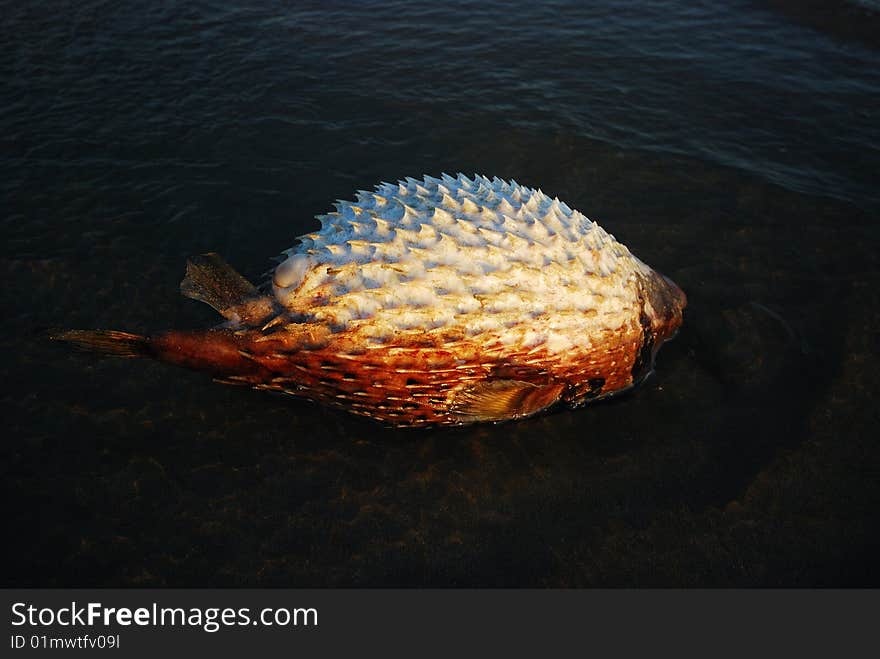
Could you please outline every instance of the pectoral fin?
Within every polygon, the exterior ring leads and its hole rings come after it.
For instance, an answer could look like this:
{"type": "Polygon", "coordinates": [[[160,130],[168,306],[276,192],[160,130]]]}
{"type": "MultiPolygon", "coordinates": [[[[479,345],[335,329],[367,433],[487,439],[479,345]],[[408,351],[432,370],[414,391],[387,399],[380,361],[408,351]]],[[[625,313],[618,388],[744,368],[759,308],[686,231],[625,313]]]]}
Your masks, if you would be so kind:
{"type": "Polygon", "coordinates": [[[237,272],[216,253],[208,253],[192,257],[188,260],[186,274],[180,286],[181,293],[185,296],[208,304],[228,320],[256,324],[270,315],[273,311],[273,306],[270,300],[264,296],[246,279],[237,272]]]}
{"type": "Polygon", "coordinates": [[[547,408],[559,400],[564,388],[562,384],[537,385],[522,381],[505,379],[488,381],[463,389],[456,393],[452,402],[451,411],[461,418],[462,422],[499,421],[527,417],[547,408]]]}

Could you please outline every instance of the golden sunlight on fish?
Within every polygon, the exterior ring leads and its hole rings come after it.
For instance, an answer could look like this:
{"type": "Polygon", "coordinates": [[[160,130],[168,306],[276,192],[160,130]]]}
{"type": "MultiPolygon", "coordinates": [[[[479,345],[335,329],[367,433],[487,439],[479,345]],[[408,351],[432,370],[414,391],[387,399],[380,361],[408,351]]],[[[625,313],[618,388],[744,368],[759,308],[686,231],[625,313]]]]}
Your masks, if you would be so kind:
{"type": "Polygon", "coordinates": [[[335,211],[319,217],[322,227],[285,252],[270,281],[259,291],[213,253],[191,259],[180,289],[184,295],[211,304],[227,321],[206,331],[171,331],[148,337],[117,331],[67,331],[54,336],[84,348],[118,356],[145,356],[211,373],[218,381],[293,394],[397,426],[453,425],[527,417],[555,405],[577,406],[631,388],[650,372],[657,349],[680,327],[686,296],[673,282],[648,267],[595,223],[557,199],[510,181],[460,175],[380,184],[373,192],[359,191],[355,202],[337,202],[335,211]]]}

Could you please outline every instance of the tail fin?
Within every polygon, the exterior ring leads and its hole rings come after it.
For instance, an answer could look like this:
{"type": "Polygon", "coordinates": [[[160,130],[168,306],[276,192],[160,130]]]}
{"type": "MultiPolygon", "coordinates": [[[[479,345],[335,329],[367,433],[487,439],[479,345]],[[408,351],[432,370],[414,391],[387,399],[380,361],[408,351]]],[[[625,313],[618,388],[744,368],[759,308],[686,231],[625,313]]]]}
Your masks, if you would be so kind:
{"type": "Polygon", "coordinates": [[[130,358],[151,356],[148,337],[119,331],[109,330],[72,330],[49,334],[51,339],[69,342],[79,349],[90,352],[95,352],[106,355],[130,358]]]}

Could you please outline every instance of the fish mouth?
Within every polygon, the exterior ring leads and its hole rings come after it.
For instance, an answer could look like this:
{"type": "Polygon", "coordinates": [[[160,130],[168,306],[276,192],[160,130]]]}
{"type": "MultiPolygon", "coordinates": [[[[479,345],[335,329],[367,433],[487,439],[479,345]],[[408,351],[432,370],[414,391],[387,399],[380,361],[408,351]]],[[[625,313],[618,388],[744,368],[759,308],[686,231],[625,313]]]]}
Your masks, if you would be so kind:
{"type": "Polygon", "coordinates": [[[642,330],[641,344],[635,357],[631,373],[633,384],[643,381],[653,370],[654,361],[661,346],[676,335],[682,322],[682,312],[687,303],[687,298],[683,291],[669,278],[656,271],[651,270],[639,278],[639,298],[641,306],[639,313],[639,320],[642,330]]]}
{"type": "Polygon", "coordinates": [[[658,272],[657,274],[661,277],[670,290],[672,295],[675,299],[677,305],[680,311],[684,310],[686,307],[688,302],[687,297],[683,290],[670,278],[663,274],[658,272]]]}
{"type": "Polygon", "coordinates": [[[687,305],[687,296],[683,291],[673,280],[655,270],[645,283],[644,298],[645,309],[651,321],[656,349],[664,342],[674,337],[682,323],[683,310],[687,305]]]}

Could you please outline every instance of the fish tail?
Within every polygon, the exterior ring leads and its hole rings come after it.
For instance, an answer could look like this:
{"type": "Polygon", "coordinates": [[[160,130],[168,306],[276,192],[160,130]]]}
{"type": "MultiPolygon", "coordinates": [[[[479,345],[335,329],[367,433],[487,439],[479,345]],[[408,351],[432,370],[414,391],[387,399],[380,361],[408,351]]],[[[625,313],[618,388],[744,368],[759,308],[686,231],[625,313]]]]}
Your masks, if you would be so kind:
{"type": "Polygon", "coordinates": [[[49,338],[66,342],[83,351],[105,355],[128,358],[139,357],[149,357],[159,361],[198,371],[207,372],[219,377],[237,376],[264,375],[268,372],[247,349],[248,342],[239,338],[234,332],[221,330],[195,331],[170,331],[158,333],[150,337],[114,330],[70,330],[51,333],[49,338]]]}
{"type": "Polygon", "coordinates": [[[114,330],[70,330],[50,333],[49,338],[70,343],[80,350],[112,356],[131,358],[153,356],[149,339],[145,336],[114,330]]]}

